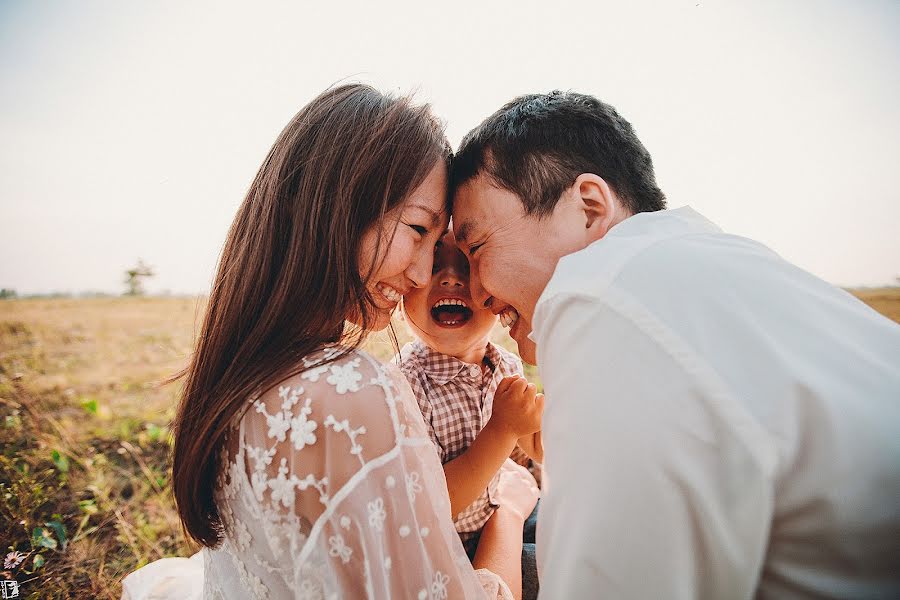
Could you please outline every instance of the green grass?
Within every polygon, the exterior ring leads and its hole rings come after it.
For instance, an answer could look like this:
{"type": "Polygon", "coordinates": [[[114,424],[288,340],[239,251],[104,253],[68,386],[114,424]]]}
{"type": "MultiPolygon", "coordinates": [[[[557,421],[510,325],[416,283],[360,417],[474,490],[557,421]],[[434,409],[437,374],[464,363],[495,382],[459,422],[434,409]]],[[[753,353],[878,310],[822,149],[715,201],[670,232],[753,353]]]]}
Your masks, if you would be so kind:
{"type": "Polygon", "coordinates": [[[171,436],[167,426],[174,416],[177,388],[159,384],[182,365],[191,348],[196,311],[196,300],[126,298],[86,300],[21,300],[0,302],[0,532],[0,549],[20,552],[25,559],[14,568],[3,571],[4,577],[19,581],[23,598],[119,598],[121,577],[147,562],[166,556],[191,554],[196,549],[182,535],[169,483],[171,436]]]}

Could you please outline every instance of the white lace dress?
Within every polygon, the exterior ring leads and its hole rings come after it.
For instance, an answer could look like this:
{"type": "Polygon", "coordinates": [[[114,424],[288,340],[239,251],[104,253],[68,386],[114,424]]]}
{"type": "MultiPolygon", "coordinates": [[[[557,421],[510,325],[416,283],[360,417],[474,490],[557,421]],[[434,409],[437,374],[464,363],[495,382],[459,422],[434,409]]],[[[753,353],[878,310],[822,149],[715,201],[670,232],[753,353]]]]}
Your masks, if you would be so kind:
{"type": "Polygon", "coordinates": [[[451,521],[446,480],[407,382],[394,367],[382,364],[360,350],[330,364],[320,363],[340,351],[332,347],[304,361],[307,370],[253,400],[250,408],[231,430],[221,458],[228,467],[219,479],[216,496],[224,528],[223,542],[216,549],[206,549],[191,559],[163,559],[131,574],[123,581],[123,598],[135,600],[159,597],[194,598],[201,594],[197,578],[202,578],[202,597],[211,599],[280,598],[315,599],[363,598],[380,599],[512,598],[507,586],[491,571],[472,569],[451,521]]]}

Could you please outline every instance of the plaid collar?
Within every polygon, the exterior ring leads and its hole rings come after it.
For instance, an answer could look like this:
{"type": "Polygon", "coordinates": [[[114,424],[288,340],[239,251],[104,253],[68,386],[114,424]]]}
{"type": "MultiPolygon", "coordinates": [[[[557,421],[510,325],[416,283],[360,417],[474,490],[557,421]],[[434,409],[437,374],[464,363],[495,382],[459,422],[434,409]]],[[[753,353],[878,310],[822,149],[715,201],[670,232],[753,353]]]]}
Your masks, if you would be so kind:
{"type": "MultiPolygon", "coordinates": [[[[443,385],[459,377],[469,381],[481,381],[483,372],[480,366],[464,362],[454,357],[439,352],[429,347],[418,339],[413,343],[416,352],[420,357],[423,372],[438,385],[443,385]]],[[[485,363],[492,373],[503,360],[500,351],[493,343],[488,342],[485,355],[485,363]]]]}

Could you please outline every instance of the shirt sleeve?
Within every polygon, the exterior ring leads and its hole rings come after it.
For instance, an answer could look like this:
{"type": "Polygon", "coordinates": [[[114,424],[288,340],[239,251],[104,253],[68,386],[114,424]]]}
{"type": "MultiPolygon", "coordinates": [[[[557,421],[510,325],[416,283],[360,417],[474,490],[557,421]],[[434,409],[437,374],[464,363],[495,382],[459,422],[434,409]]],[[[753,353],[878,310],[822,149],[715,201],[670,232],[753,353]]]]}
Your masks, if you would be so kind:
{"type": "Polygon", "coordinates": [[[256,401],[247,416],[243,435],[248,458],[245,466],[265,527],[266,545],[291,558],[292,570],[283,573],[286,586],[299,598],[509,598],[509,589],[493,572],[472,569],[451,521],[446,480],[407,382],[396,369],[380,364],[360,352],[297,375],[256,401]]]}
{"type": "Polygon", "coordinates": [[[541,519],[537,537],[541,593],[550,598],[753,598],[767,543],[774,494],[770,467],[748,441],[747,424],[729,404],[735,404],[702,367],[691,363],[690,351],[663,346],[650,327],[596,299],[563,294],[541,301],[535,318],[539,361],[547,398],[543,432],[545,455],[541,519]]]}

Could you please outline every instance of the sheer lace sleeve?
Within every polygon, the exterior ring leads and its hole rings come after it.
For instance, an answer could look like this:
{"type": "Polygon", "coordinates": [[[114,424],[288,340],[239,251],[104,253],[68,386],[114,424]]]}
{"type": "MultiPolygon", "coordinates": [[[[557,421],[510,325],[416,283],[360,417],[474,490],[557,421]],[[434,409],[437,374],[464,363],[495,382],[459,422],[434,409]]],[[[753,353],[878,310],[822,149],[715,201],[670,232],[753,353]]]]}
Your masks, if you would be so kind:
{"type": "Polygon", "coordinates": [[[408,384],[395,368],[380,364],[363,352],[355,352],[327,365],[307,358],[308,369],[255,399],[241,421],[236,454],[232,455],[231,479],[242,478],[246,490],[236,491],[235,481],[229,482],[230,502],[240,501],[254,509],[242,520],[232,510],[221,511],[228,539],[236,539],[235,549],[255,547],[247,558],[263,568],[267,578],[280,577],[279,586],[298,598],[512,598],[506,585],[490,571],[473,572],[452,523],[445,478],[408,384]]]}

